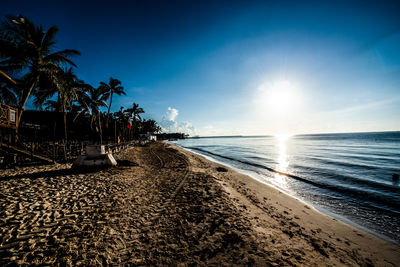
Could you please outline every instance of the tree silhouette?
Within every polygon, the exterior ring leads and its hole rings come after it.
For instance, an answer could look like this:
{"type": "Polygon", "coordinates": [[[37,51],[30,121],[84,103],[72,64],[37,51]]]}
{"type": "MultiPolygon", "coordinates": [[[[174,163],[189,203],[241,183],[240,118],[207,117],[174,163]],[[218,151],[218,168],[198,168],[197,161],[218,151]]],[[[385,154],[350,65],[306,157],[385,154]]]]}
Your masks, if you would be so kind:
{"type": "Polygon", "coordinates": [[[75,66],[75,64],[69,59],[74,56],[80,55],[79,51],[67,49],[60,51],[54,52],[55,43],[55,37],[58,31],[57,26],[51,26],[46,32],[41,25],[39,26],[35,25],[32,21],[21,15],[19,16],[7,16],[7,20],[2,25],[0,39],[0,68],[10,73],[16,73],[23,74],[22,84],[19,89],[18,93],[20,97],[18,103],[19,108],[18,121],[20,121],[24,107],[29,97],[35,88],[39,87],[41,82],[49,84],[54,82],[58,73],[62,70],[62,66],[70,65],[75,66]]]}
{"type": "Polygon", "coordinates": [[[100,83],[101,90],[102,90],[106,93],[109,98],[109,102],[107,114],[106,125],[108,128],[109,116],[112,103],[113,95],[113,94],[122,95],[126,95],[126,94],[123,90],[125,89],[121,86],[121,82],[118,80],[111,77],[110,78],[109,83],[101,82],[100,83]]]}

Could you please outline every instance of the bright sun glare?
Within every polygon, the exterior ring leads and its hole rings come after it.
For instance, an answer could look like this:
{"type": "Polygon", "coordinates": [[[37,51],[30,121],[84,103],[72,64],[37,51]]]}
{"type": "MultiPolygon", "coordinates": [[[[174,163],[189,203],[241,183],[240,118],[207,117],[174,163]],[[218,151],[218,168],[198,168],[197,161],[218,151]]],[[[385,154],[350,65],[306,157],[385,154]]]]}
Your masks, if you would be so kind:
{"type": "Polygon", "coordinates": [[[283,80],[272,83],[265,83],[261,85],[258,89],[258,93],[256,97],[256,101],[263,112],[267,112],[274,113],[274,115],[283,115],[288,113],[293,110],[297,100],[296,93],[294,86],[287,80],[283,80]]]}

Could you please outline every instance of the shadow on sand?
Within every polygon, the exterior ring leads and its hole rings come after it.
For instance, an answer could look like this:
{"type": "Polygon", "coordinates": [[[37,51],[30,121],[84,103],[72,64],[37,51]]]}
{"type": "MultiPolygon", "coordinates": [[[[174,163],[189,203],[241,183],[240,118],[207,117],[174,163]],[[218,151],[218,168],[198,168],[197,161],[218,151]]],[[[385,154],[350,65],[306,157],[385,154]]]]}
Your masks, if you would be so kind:
{"type": "Polygon", "coordinates": [[[21,174],[5,176],[0,176],[0,181],[4,181],[13,179],[26,178],[34,179],[41,178],[47,178],[61,176],[71,175],[84,174],[93,173],[108,169],[121,167],[128,166],[138,166],[138,164],[127,160],[117,160],[118,166],[114,167],[110,166],[82,166],[70,168],[61,169],[57,170],[50,170],[37,172],[33,173],[21,174]]]}
{"type": "Polygon", "coordinates": [[[59,176],[70,175],[82,174],[91,173],[97,172],[109,168],[107,167],[87,167],[83,168],[79,167],[81,168],[70,168],[55,170],[44,171],[33,173],[24,174],[20,174],[8,176],[0,176],[0,181],[8,180],[12,179],[25,178],[35,179],[40,178],[47,178],[59,176]]]}

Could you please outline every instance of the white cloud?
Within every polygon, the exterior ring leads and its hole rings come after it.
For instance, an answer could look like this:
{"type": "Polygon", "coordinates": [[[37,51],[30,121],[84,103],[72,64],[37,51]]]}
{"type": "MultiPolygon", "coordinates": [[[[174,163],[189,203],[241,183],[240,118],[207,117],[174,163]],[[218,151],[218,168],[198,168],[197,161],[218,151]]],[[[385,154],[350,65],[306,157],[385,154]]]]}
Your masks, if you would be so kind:
{"type": "Polygon", "coordinates": [[[177,118],[179,114],[179,110],[169,107],[168,108],[160,124],[161,128],[162,126],[162,131],[169,133],[173,133],[177,132],[184,133],[191,135],[191,136],[196,135],[196,131],[194,126],[189,122],[180,122],[176,121],[176,117],[177,118]]]}
{"type": "Polygon", "coordinates": [[[179,111],[178,110],[174,108],[168,107],[166,114],[167,119],[171,121],[175,121],[175,118],[179,115],[179,111]]]}

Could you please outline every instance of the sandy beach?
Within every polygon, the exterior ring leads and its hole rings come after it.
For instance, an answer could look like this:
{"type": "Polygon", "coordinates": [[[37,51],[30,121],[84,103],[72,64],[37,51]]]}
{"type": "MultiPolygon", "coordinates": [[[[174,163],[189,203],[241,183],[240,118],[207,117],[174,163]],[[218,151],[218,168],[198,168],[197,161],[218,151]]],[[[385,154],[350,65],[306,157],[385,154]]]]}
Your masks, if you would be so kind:
{"type": "Polygon", "coordinates": [[[71,164],[60,164],[0,170],[0,264],[23,264],[102,265],[113,264],[156,265],[230,265],[289,266],[294,265],[319,266],[398,266],[400,262],[400,247],[319,212],[310,206],[236,171],[169,144],[158,142],[146,147],[133,147],[117,154],[116,158],[120,160],[120,166],[101,170],[71,170],[71,164]]]}

